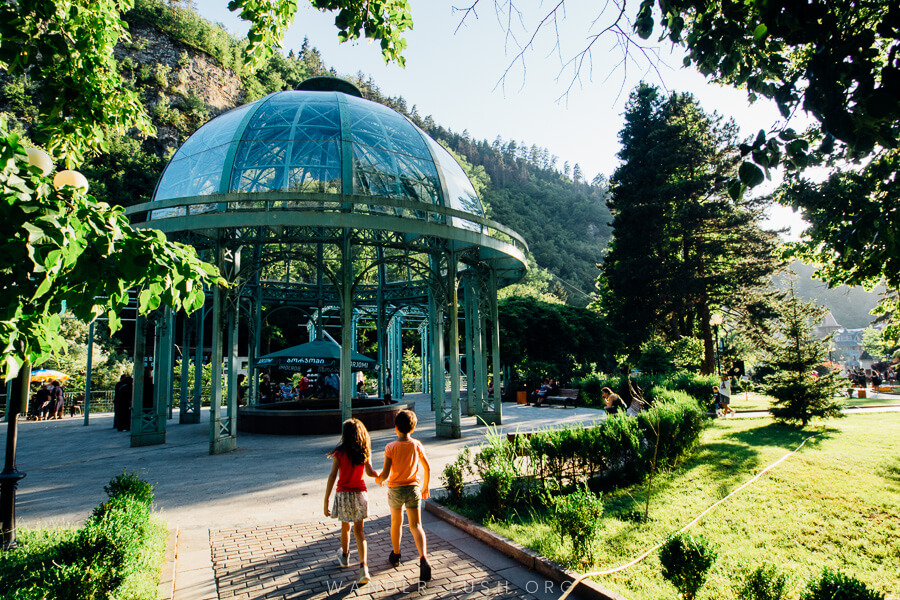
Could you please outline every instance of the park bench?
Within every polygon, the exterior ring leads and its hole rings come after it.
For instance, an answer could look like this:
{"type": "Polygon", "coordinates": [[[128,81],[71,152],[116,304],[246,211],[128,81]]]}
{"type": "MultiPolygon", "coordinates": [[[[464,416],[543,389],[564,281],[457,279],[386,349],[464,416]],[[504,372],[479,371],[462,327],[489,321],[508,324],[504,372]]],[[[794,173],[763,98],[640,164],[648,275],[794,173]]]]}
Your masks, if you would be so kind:
{"type": "Polygon", "coordinates": [[[560,389],[558,395],[554,396],[547,396],[544,401],[545,403],[554,404],[563,404],[564,407],[571,403],[572,407],[575,408],[580,391],[579,389],[560,389]]]}

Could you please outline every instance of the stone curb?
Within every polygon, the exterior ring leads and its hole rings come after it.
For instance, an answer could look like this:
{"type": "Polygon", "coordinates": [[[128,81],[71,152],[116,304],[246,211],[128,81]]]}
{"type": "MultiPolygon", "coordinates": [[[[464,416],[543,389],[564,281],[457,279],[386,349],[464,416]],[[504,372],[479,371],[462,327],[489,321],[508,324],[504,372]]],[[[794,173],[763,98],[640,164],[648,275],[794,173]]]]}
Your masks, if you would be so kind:
{"type": "Polygon", "coordinates": [[[161,600],[173,600],[174,596],[177,552],[177,545],[179,530],[176,525],[176,528],[169,530],[166,542],[166,548],[160,574],[160,581],[158,587],[158,592],[161,600]]]}
{"type": "MultiPolygon", "coordinates": [[[[580,575],[533,551],[486,528],[449,509],[429,500],[424,502],[426,511],[453,525],[505,555],[515,560],[531,570],[562,585],[573,582],[580,575]]],[[[587,600],[628,600],[622,596],[601,586],[590,579],[580,581],[573,593],[587,600]]]]}

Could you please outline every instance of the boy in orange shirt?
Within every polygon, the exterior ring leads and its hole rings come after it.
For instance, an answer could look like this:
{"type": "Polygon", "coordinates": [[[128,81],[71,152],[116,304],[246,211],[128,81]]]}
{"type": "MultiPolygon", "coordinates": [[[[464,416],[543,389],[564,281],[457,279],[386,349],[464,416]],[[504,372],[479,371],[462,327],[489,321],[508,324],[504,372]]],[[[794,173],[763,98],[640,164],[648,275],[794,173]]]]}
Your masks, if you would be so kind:
{"type": "Polygon", "coordinates": [[[410,437],[416,426],[417,420],[416,414],[408,409],[399,412],[395,419],[395,430],[399,439],[388,444],[385,449],[385,461],[383,469],[376,479],[380,486],[386,481],[388,488],[388,502],[391,513],[391,533],[392,551],[389,556],[389,561],[394,568],[400,564],[400,545],[403,521],[403,510],[405,506],[409,521],[409,527],[420,557],[420,583],[431,581],[431,567],[427,559],[427,551],[425,533],[421,523],[421,500],[429,496],[430,467],[421,442],[410,437]]]}

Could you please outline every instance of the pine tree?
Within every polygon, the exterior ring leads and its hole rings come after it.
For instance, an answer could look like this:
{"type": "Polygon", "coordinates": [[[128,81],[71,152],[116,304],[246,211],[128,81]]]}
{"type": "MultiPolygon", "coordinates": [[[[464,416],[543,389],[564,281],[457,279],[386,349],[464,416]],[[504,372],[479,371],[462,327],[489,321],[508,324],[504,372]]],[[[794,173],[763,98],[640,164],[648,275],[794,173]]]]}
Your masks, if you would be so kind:
{"type": "Polygon", "coordinates": [[[759,229],[760,207],[748,203],[731,201],[723,184],[733,175],[739,161],[736,125],[714,114],[708,116],[690,94],[662,95],[656,87],[641,84],[632,92],[626,110],[626,123],[620,133],[622,149],[618,155],[623,162],[611,179],[611,193],[607,204],[614,216],[613,225],[614,235],[597,283],[599,293],[595,307],[605,314],[621,335],[625,351],[637,353],[643,343],[656,334],[669,343],[685,337],[698,337],[704,344],[703,372],[710,373],[715,369],[710,314],[724,307],[743,318],[751,315],[742,305],[750,290],[764,286],[779,264],[775,256],[776,237],[759,229]]]}
{"type": "Polygon", "coordinates": [[[765,392],[773,398],[769,410],[777,420],[787,422],[799,422],[804,427],[812,418],[842,417],[842,403],[836,397],[839,387],[834,371],[815,376],[814,371],[827,357],[827,340],[816,340],[813,334],[813,326],[825,316],[826,310],[811,303],[804,302],[795,296],[792,285],[789,295],[781,302],[780,315],[775,321],[772,335],[768,335],[767,346],[768,363],[776,371],[766,379],[765,392]]]}

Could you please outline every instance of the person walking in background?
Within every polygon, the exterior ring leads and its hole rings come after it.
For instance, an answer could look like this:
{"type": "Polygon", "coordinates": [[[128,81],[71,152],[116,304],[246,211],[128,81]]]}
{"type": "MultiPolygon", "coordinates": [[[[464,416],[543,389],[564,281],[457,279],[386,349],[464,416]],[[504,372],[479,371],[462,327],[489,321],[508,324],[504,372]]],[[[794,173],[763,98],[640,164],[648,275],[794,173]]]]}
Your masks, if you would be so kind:
{"type": "Polygon", "coordinates": [[[385,383],[384,400],[388,402],[392,401],[392,373],[389,367],[385,378],[385,383]]]}
{"type": "Polygon", "coordinates": [[[123,373],[115,387],[113,400],[114,410],[114,414],[113,427],[118,431],[130,431],[131,409],[133,386],[133,380],[131,376],[123,373]]]}
{"type": "Polygon", "coordinates": [[[64,390],[59,381],[53,380],[50,392],[51,397],[50,410],[50,419],[62,419],[65,401],[64,396],[64,390]]]}
{"type": "Polygon", "coordinates": [[[33,402],[33,415],[36,420],[46,420],[50,412],[52,400],[51,397],[51,388],[49,384],[43,383],[40,388],[36,393],[33,402]]]}
{"type": "Polygon", "coordinates": [[[420,575],[419,582],[423,584],[431,580],[432,576],[431,566],[427,558],[427,547],[425,533],[421,523],[421,500],[429,496],[430,466],[421,442],[411,437],[417,423],[416,414],[410,410],[401,410],[395,418],[395,430],[399,439],[388,444],[385,449],[385,461],[383,469],[376,479],[379,485],[388,484],[388,503],[391,513],[391,538],[392,550],[388,558],[389,563],[395,567],[399,565],[401,560],[400,546],[405,507],[409,523],[409,528],[419,554],[420,575]]]}
{"type": "Polygon", "coordinates": [[[349,567],[349,530],[352,522],[359,557],[360,567],[357,584],[363,585],[369,582],[370,576],[367,564],[367,546],[364,530],[364,519],[368,517],[368,506],[367,489],[363,476],[364,472],[372,477],[378,476],[371,464],[371,446],[369,434],[363,423],[357,419],[353,418],[343,422],[341,441],[328,456],[332,459],[332,469],[327,481],[324,502],[324,515],[341,521],[340,544],[337,561],[341,567],[349,567]],[[337,484],[333,507],[329,510],[329,499],[336,480],[337,484]]]}
{"type": "Polygon", "coordinates": [[[721,399],[721,406],[725,417],[732,416],[736,414],[736,413],[730,406],[732,388],[731,387],[731,375],[726,375],[723,379],[719,391],[721,399]]]}

